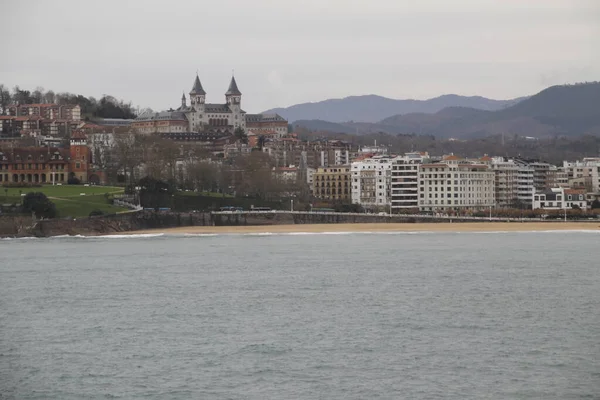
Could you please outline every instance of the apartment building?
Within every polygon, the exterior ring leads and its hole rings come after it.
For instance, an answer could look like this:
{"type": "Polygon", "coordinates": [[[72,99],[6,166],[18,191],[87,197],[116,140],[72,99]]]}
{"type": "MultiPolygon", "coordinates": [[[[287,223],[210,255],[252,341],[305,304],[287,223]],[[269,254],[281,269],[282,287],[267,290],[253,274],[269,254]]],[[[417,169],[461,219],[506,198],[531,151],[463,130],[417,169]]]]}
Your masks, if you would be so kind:
{"type": "Polygon", "coordinates": [[[495,197],[497,207],[518,207],[531,208],[532,196],[535,190],[534,185],[534,168],[525,163],[517,161],[513,159],[507,159],[503,157],[493,157],[489,165],[495,174],[495,197]]]}
{"type": "Polygon", "coordinates": [[[7,107],[7,116],[35,116],[50,120],[59,119],[73,121],[81,121],[81,109],[79,105],[67,104],[68,105],[48,104],[23,104],[19,105],[11,105],[7,107]]]}
{"type": "Polygon", "coordinates": [[[536,191],[533,196],[533,209],[562,210],[575,208],[579,208],[583,210],[587,209],[587,203],[585,193],[585,191],[581,190],[567,189],[560,187],[556,187],[548,190],[540,191],[536,191]]]}
{"type": "Polygon", "coordinates": [[[352,185],[351,198],[353,204],[359,204],[367,209],[374,209],[387,208],[391,202],[390,194],[391,180],[391,168],[394,157],[386,156],[381,156],[365,157],[352,162],[351,167],[351,173],[352,185]]]}
{"type": "Polygon", "coordinates": [[[317,168],[313,175],[313,196],[319,199],[332,201],[347,202],[351,201],[350,174],[350,168],[349,164],[344,166],[322,167],[317,168]]]}
{"type": "Polygon", "coordinates": [[[436,163],[419,165],[419,211],[437,211],[446,212],[450,211],[481,210],[495,206],[495,172],[485,165],[462,161],[454,156],[436,163]]]}
{"type": "Polygon", "coordinates": [[[569,187],[574,188],[581,188],[586,190],[587,192],[600,193],[600,158],[585,158],[581,161],[570,162],[565,160],[561,169],[566,173],[569,187]]]}
{"type": "Polygon", "coordinates": [[[390,195],[391,201],[391,213],[397,213],[402,210],[415,209],[419,207],[419,165],[423,163],[428,157],[428,153],[407,153],[403,156],[396,157],[392,160],[391,171],[391,181],[390,185],[391,191],[390,195]]]}

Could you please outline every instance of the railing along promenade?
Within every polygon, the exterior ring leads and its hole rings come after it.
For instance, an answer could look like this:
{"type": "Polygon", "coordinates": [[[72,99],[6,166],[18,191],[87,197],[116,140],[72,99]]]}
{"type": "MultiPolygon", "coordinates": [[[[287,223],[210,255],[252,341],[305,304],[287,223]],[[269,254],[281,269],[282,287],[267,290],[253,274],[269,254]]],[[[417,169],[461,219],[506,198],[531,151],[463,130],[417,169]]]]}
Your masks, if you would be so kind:
{"type": "MultiPolygon", "coordinates": [[[[503,217],[489,216],[484,217],[468,216],[461,216],[441,214],[383,214],[361,213],[328,212],[302,211],[287,211],[283,210],[257,211],[249,210],[247,211],[214,211],[210,213],[213,215],[221,215],[225,216],[236,215],[242,216],[278,214],[287,214],[309,216],[329,216],[352,217],[361,217],[377,219],[385,218],[391,220],[396,220],[400,221],[408,219],[435,220],[446,220],[450,222],[455,221],[480,221],[503,222],[539,222],[562,221],[562,219],[526,218],[503,217]]],[[[578,220],[583,222],[584,220],[578,220]]]]}

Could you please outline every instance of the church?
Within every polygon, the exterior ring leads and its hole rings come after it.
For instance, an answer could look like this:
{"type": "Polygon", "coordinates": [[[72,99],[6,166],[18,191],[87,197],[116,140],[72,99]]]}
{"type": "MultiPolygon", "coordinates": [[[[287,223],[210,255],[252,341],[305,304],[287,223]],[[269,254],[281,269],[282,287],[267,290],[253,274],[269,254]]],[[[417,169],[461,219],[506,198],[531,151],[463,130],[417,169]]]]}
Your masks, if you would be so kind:
{"type": "Polygon", "coordinates": [[[228,89],[225,94],[225,103],[206,103],[206,93],[197,74],[189,95],[189,106],[184,92],[182,96],[180,108],[150,114],[144,114],[135,119],[131,126],[141,133],[209,133],[221,135],[233,134],[238,127],[246,131],[246,112],[241,109],[241,98],[242,94],[238,88],[235,78],[232,76],[228,89]]]}
{"type": "Polygon", "coordinates": [[[131,127],[144,134],[161,133],[178,135],[182,134],[197,133],[220,137],[234,134],[236,129],[241,129],[249,135],[253,130],[257,134],[265,134],[276,133],[280,135],[287,133],[288,127],[287,120],[276,114],[247,114],[241,107],[241,100],[242,94],[233,75],[225,95],[225,103],[206,103],[206,92],[202,86],[199,76],[196,75],[192,88],[189,94],[189,106],[185,93],[182,95],[180,107],[175,110],[171,109],[167,111],[141,115],[133,121],[131,127]]]}
{"type": "Polygon", "coordinates": [[[234,76],[232,76],[228,89],[225,94],[225,103],[206,103],[206,93],[197,74],[192,89],[189,94],[190,98],[190,105],[187,107],[185,94],[183,94],[181,107],[177,111],[184,113],[188,121],[190,132],[200,132],[217,128],[226,128],[233,131],[239,127],[245,131],[246,127],[245,117],[246,112],[241,109],[241,98],[242,94],[239,90],[234,76]]]}

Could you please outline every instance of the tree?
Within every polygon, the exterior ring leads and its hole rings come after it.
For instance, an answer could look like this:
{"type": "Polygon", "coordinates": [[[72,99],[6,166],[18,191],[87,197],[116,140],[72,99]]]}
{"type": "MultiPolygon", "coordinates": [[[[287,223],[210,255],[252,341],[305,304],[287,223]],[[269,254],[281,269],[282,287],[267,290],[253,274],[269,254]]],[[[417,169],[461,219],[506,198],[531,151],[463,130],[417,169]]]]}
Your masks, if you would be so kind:
{"type": "Polygon", "coordinates": [[[6,110],[7,106],[11,104],[11,94],[8,88],[6,87],[2,84],[0,84],[0,115],[6,114],[6,110]]]}
{"type": "Polygon", "coordinates": [[[14,103],[23,104],[28,104],[33,103],[33,99],[31,95],[30,91],[20,89],[19,86],[15,86],[13,90],[12,98],[14,103]]]}
{"type": "Polygon", "coordinates": [[[593,209],[600,209],[600,200],[596,199],[592,202],[591,207],[593,209]]]}
{"type": "Polygon", "coordinates": [[[248,139],[247,135],[244,130],[240,127],[237,127],[234,131],[234,135],[236,138],[238,140],[243,143],[247,144],[248,143],[248,139]]]}
{"type": "Polygon", "coordinates": [[[38,192],[31,192],[27,193],[23,200],[23,205],[22,207],[24,212],[31,213],[33,212],[37,218],[53,218],[57,216],[57,213],[55,205],[52,201],[50,201],[44,193],[38,192]]]}

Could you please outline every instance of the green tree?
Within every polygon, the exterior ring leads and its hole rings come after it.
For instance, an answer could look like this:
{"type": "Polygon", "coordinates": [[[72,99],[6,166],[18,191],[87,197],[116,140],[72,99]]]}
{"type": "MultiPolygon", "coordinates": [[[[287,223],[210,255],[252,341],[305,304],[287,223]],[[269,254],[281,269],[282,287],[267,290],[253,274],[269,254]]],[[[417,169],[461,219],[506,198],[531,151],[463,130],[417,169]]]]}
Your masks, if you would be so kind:
{"type": "Polygon", "coordinates": [[[593,209],[600,209],[600,201],[597,199],[592,202],[591,207],[593,209]]]}
{"type": "Polygon", "coordinates": [[[23,211],[27,213],[35,213],[37,218],[53,218],[57,216],[57,213],[55,205],[52,201],[50,201],[44,193],[38,192],[31,192],[27,193],[23,200],[23,211]]]}
{"type": "Polygon", "coordinates": [[[243,143],[248,143],[248,139],[247,135],[244,130],[240,127],[237,127],[234,131],[234,135],[236,138],[238,140],[243,143]]]}

